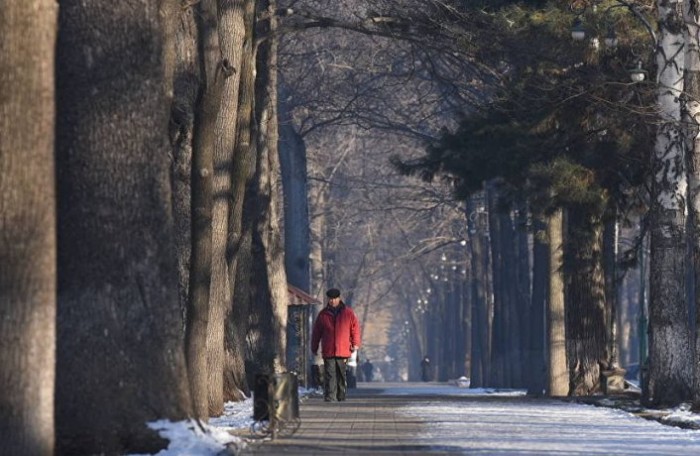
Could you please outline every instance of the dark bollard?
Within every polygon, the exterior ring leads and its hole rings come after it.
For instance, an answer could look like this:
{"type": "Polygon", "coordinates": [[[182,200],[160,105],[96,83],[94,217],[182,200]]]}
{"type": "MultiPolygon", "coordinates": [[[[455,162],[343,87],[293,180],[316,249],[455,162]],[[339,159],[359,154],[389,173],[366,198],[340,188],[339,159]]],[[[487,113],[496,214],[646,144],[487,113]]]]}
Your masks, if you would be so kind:
{"type": "Polygon", "coordinates": [[[299,424],[299,411],[298,380],[296,374],[291,372],[276,374],[257,374],[253,391],[253,417],[256,422],[270,421],[266,433],[271,433],[273,438],[278,431],[289,430],[295,431],[299,424]]]}

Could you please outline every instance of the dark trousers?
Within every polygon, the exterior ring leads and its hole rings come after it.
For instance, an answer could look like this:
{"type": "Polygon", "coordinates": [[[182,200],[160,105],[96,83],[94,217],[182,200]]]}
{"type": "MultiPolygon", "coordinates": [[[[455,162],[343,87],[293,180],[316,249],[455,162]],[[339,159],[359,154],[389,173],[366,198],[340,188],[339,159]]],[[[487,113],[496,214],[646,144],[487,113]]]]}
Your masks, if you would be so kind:
{"type": "Polygon", "coordinates": [[[346,372],[347,358],[324,358],[324,375],[325,379],[324,386],[324,399],[327,401],[341,401],[345,400],[347,389],[347,381],[346,372]]]}

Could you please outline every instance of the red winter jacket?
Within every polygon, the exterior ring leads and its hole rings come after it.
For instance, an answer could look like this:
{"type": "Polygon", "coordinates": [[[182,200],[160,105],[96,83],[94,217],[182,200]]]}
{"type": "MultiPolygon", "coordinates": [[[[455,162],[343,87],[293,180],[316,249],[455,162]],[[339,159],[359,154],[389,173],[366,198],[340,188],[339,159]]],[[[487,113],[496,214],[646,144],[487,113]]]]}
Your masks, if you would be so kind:
{"type": "Polygon", "coordinates": [[[352,309],[341,302],[338,307],[338,312],[335,316],[328,306],[319,313],[313,326],[311,345],[312,353],[317,353],[320,341],[322,345],[322,358],[338,357],[349,358],[351,355],[351,346],[359,348],[360,344],[360,331],[358,319],[352,309]]]}

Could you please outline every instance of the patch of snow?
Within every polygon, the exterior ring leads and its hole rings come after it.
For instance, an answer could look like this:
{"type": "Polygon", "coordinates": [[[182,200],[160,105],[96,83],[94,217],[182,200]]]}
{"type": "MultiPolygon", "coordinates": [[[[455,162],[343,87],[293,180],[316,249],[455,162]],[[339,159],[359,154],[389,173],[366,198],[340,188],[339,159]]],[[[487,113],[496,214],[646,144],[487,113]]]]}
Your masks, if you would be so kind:
{"type": "Polygon", "coordinates": [[[159,435],[170,442],[167,448],[155,454],[159,456],[180,456],[191,455],[212,456],[220,453],[230,444],[244,445],[242,439],[232,435],[225,430],[215,426],[206,425],[195,420],[188,420],[173,422],[166,420],[159,420],[147,424],[150,428],[158,431],[159,435]]]}

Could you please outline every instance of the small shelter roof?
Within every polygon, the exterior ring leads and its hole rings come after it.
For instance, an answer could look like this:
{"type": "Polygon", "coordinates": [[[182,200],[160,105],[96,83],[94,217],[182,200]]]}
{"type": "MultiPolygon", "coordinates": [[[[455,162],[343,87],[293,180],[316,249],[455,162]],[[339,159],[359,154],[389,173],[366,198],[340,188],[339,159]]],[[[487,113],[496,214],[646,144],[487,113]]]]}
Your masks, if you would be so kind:
{"type": "Polygon", "coordinates": [[[288,291],[289,301],[288,306],[313,305],[322,304],[322,302],[310,295],[304,291],[288,283],[288,291]]]}

